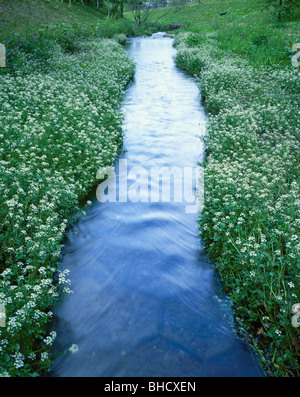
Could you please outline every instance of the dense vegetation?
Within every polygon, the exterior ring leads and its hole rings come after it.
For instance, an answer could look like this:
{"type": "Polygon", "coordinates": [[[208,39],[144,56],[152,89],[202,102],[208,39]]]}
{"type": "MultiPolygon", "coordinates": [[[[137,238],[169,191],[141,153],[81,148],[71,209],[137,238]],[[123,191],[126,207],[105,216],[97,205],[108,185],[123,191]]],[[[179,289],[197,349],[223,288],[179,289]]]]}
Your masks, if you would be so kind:
{"type": "Polygon", "coordinates": [[[46,326],[52,314],[50,310],[62,292],[70,292],[67,271],[61,272],[57,268],[63,236],[76,211],[79,207],[79,202],[97,182],[96,173],[100,166],[111,165],[120,150],[122,142],[122,116],[118,110],[126,86],[133,76],[135,67],[120,45],[127,36],[117,33],[113,39],[102,39],[103,25],[97,30],[84,29],[62,25],[50,32],[40,31],[38,36],[28,36],[22,39],[11,38],[9,44],[10,50],[7,67],[0,70],[0,110],[1,138],[0,161],[1,174],[0,183],[1,255],[0,300],[6,307],[6,327],[1,328],[0,355],[0,371],[3,376],[34,376],[48,368],[50,362],[49,351],[55,334],[46,335],[46,326]]]}
{"type": "MultiPolygon", "coordinates": [[[[173,43],[177,47],[176,64],[194,76],[200,87],[204,104],[210,116],[205,139],[206,150],[205,169],[205,207],[199,219],[199,228],[209,254],[222,278],[224,288],[231,298],[239,330],[256,349],[268,374],[276,376],[299,376],[300,330],[291,324],[293,305],[300,302],[299,275],[299,142],[300,69],[291,65],[292,45],[300,42],[299,11],[286,0],[278,16],[278,2],[269,0],[202,0],[184,7],[174,7],[164,16],[164,10],[157,9],[149,19],[150,24],[161,17],[155,29],[167,31],[170,23],[183,23],[173,43]]],[[[130,12],[122,19],[104,19],[108,9],[84,6],[78,1],[68,10],[68,1],[15,0],[23,11],[22,16],[6,7],[6,13],[0,23],[0,41],[5,43],[8,51],[7,67],[0,70],[0,95],[1,147],[0,151],[1,235],[0,303],[7,305],[7,327],[0,329],[0,372],[4,376],[33,376],[47,369],[50,363],[49,350],[55,334],[47,335],[46,326],[51,316],[49,308],[55,304],[62,291],[70,292],[67,272],[60,274],[57,268],[63,236],[79,205],[79,201],[96,183],[96,172],[99,166],[111,164],[119,152],[122,141],[122,118],[118,109],[124,90],[134,73],[134,66],[119,44],[129,35],[137,35],[130,12]]],[[[6,0],[2,0],[2,4],[12,4],[6,0]]]]}
{"type": "Polygon", "coordinates": [[[174,42],[177,49],[176,64],[196,77],[201,90],[203,103],[210,117],[205,140],[206,147],[205,172],[205,207],[199,219],[200,233],[204,240],[209,254],[222,278],[225,291],[230,294],[240,333],[247,337],[261,357],[262,363],[268,374],[278,376],[300,376],[299,357],[300,346],[299,329],[291,324],[293,306],[300,301],[299,276],[299,192],[299,148],[300,81],[299,70],[291,65],[291,46],[299,41],[299,20],[295,17],[278,22],[276,14],[265,8],[264,2],[229,1],[223,4],[213,1],[203,1],[203,5],[193,5],[183,11],[177,21],[187,24],[174,42]],[[213,13],[212,2],[222,11],[228,11],[228,18],[213,13]]]}
{"type": "Polygon", "coordinates": [[[299,371],[298,360],[298,329],[291,325],[291,307],[300,301],[299,280],[299,117],[300,82],[298,71],[265,68],[258,70],[239,57],[220,51],[208,40],[197,46],[191,46],[188,36],[178,38],[177,64],[188,70],[198,68],[203,99],[210,118],[205,139],[207,155],[205,165],[205,206],[200,218],[201,232],[211,257],[215,262],[226,289],[230,293],[239,322],[263,356],[274,365],[269,368],[274,373],[295,374],[299,371]]]}

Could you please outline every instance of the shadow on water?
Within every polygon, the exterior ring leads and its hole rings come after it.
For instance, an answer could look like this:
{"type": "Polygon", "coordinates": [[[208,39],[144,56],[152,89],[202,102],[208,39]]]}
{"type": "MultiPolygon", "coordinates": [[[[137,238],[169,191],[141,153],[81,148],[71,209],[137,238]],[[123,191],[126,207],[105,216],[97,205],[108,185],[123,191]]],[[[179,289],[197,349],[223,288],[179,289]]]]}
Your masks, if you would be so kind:
{"type": "MultiPolygon", "coordinates": [[[[121,169],[116,165],[116,189],[120,200],[99,202],[94,191],[93,202],[85,217],[71,227],[63,250],[62,267],[70,270],[73,294],[55,308],[52,329],[58,333],[53,349],[53,353],[67,350],[73,344],[78,344],[78,353],[58,356],[53,362],[51,377],[72,377],[165,376],[171,377],[206,376],[230,377],[237,376],[264,376],[249,347],[235,335],[230,308],[220,290],[220,284],[212,265],[203,253],[203,246],[197,235],[197,212],[186,212],[186,202],[157,202],[149,200],[149,192],[153,187],[147,177],[139,187],[140,201],[125,200],[121,193],[121,169]]],[[[137,63],[135,80],[129,88],[122,109],[126,117],[125,152],[120,158],[127,166],[129,184],[134,183],[136,178],[130,171],[134,167],[142,167],[140,173],[150,174],[152,167],[194,167],[204,152],[203,145],[198,136],[205,132],[206,116],[201,104],[201,97],[193,80],[175,66],[173,59],[175,52],[170,38],[133,38],[127,50],[137,63]]],[[[178,181],[173,182],[173,189],[178,181]]]]}

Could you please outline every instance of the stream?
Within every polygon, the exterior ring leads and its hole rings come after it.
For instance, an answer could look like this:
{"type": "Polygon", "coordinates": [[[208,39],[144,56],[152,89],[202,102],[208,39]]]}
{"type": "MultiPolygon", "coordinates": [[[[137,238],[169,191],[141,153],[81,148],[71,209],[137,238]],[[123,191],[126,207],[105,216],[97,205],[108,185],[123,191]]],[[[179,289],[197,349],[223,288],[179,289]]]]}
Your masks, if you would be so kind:
{"type": "Polygon", "coordinates": [[[128,89],[121,108],[125,118],[125,130],[124,151],[116,165],[114,178],[109,178],[106,191],[99,189],[91,194],[92,204],[81,219],[71,227],[64,247],[61,266],[70,270],[72,295],[53,309],[54,316],[51,328],[58,333],[53,347],[54,352],[67,351],[72,344],[78,345],[78,352],[57,356],[53,363],[50,376],[57,377],[247,377],[264,376],[256,358],[247,344],[236,335],[227,298],[221,292],[220,282],[212,264],[205,255],[202,241],[198,238],[197,215],[191,200],[190,185],[195,200],[195,176],[188,172],[180,174],[180,170],[193,170],[204,154],[203,144],[199,136],[205,133],[206,115],[201,103],[201,96],[194,80],[175,66],[173,59],[176,51],[171,38],[138,38],[129,39],[127,51],[137,64],[135,79],[128,89]],[[164,190],[166,200],[157,200],[157,192],[163,193],[163,184],[149,177],[156,168],[166,167],[165,180],[169,183],[171,194],[164,190]],[[173,166],[179,175],[168,179],[167,173],[173,166]],[[181,192],[178,187],[184,177],[181,192]]]}

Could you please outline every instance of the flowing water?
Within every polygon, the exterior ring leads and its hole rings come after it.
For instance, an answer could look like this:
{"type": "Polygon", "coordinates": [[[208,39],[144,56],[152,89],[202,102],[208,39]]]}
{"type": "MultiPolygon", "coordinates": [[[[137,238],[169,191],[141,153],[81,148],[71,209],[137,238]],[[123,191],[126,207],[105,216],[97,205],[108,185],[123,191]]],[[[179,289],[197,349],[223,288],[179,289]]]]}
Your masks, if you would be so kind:
{"type": "Polygon", "coordinates": [[[203,146],[199,137],[205,130],[206,116],[201,104],[199,91],[193,80],[175,66],[173,59],[175,52],[170,38],[135,38],[130,40],[128,51],[137,64],[135,80],[128,89],[122,108],[126,118],[125,151],[121,158],[128,170],[128,186],[133,184],[137,175],[129,171],[140,166],[140,188],[136,195],[142,199],[133,203],[134,194],[128,201],[120,189],[118,163],[116,169],[119,200],[100,203],[95,194],[93,202],[86,215],[70,230],[63,252],[62,267],[69,268],[73,294],[54,309],[54,320],[52,326],[57,333],[54,351],[66,350],[73,344],[79,345],[77,353],[58,356],[54,361],[51,376],[58,377],[72,376],[77,377],[157,377],[263,376],[256,359],[250,352],[248,346],[236,336],[231,319],[231,313],[225,297],[221,295],[218,279],[212,265],[203,253],[203,246],[197,235],[197,212],[187,211],[186,202],[161,202],[149,199],[149,191],[159,187],[150,185],[150,170],[154,167],[194,167],[203,155],[203,146]]]}

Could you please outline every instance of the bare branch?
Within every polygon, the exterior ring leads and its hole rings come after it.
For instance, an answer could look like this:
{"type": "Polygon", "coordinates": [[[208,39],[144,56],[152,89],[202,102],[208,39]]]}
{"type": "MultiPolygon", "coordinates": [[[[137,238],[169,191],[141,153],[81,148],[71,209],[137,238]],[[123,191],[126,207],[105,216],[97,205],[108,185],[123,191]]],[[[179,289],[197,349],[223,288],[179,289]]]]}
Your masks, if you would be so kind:
{"type": "MultiPolygon", "coordinates": [[[[161,5],[162,0],[152,0],[148,1],[144,0],[127,0],[128,5],[131,12],[138,27],[145,26],[145,25],[149,17],[157,8],[157,6],[161,5]]],[[[158,21],[169,13],[174,5],[182,4],[180,0],[173,0],[171,5],[166,3],[165,11],[151,24],[145,27],[149,27],[155,25],[158,21]]]]}

